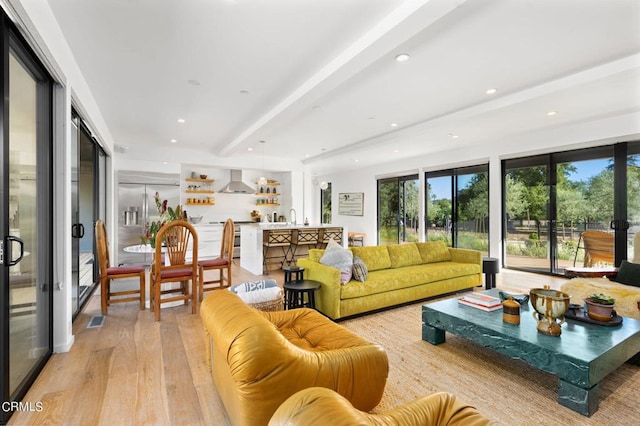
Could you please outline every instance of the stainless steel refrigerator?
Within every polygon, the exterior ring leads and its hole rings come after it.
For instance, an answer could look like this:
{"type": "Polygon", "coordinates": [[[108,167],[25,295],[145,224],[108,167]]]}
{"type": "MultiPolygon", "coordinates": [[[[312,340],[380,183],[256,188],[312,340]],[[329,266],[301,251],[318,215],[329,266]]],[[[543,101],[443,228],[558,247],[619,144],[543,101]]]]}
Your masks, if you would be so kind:
{"type": "Polygon", "coordinates": [[[155,220],[159,220],[159,214],[154,197],[155,193],[159,192],[160,200],[167,200],[170,207],[175,208],[180,202],[179,174],[144,173],[140,172],[121,171],[117,173],[118,185],[118,218],[117,253],[112,252],[112,258],[116,259],[118,265],[135,264],[151,264],[151,254],[129,253],[124,251],[125,247],[141,243],[141,238],[145,231],[145,225],[155,220]]]}

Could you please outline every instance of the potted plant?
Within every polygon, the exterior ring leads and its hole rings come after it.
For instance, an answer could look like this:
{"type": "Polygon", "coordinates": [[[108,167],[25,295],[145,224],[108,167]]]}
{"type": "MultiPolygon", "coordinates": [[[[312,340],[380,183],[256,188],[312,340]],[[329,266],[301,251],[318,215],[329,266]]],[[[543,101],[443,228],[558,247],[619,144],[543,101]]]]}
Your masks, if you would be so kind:
{"type": "Polygon", "coordinates": [[[175,209],[168,206],[168,201],[166,200],[161,201],[159,193],[157,191],[154,196],[155,203],[160,217],[160,221],[153,221],[147,224],[145,228],[144,233],[141,237],[142,244],[150,243],[151,247],[155,248],[157,234],[163,225],[174,220],[179,220],[183,218],[182,210],[180,205],[176,206],[175,209]]]}
{"type": "Polygon", "coordinates": [[[595,293],[584,299],[587,314],[591,319],[599,321],[608,321],[612,319],[613,315],[613,309],[615,305],[615,300],[613,297],[600,293],[595,293]]]}

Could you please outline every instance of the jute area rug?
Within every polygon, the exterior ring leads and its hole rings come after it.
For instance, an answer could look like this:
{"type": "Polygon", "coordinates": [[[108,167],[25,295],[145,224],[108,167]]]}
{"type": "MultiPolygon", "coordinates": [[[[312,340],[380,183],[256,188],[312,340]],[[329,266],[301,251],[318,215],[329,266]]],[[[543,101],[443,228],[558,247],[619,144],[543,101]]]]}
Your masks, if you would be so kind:
{"type": "Polygon", "coordinates": [[[600,385],[600,401],[598,411],[589,418],[581,415],[557,403],[558,377],[534,368],[519,360],[515,360],[451,334],[446,334],[446,343],[436,346],[421,340],[421,308],[424,303],[417,303],[341,322],[340,324],[361,336],[384,346],[389,359],[390,370],[382,401],[374,411],[380,413],[422,396],[441,391],[451,392],[467,403],[474,406],[497,424],[512,425],[623,425],[640,424],[640,367],[627,363],[605,378],[600,385]]]}

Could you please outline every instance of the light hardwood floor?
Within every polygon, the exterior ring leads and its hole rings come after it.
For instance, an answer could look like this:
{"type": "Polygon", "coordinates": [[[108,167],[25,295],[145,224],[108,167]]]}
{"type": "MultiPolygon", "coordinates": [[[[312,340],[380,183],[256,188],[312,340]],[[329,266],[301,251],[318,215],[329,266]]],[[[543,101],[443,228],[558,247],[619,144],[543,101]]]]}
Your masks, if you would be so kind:
{"type": "MultiPolygon", "coordinates": [[[[206,363],[204,335],[199,315],[192,315],[190,307],[184,306],[163,309],[162,320],[156,323],[152,311],[140,311],[135,302],[111,306],[104,327],[86,329],[90,317],[100,314],[99,290],[73,324],[75,343],[68,353],[54,354],[23,401],[33,403],[42,402],[42,412],[17,412],[9,421],[9,425],[63,424],[68,425],[136,425],[140,424],[163,425],[191,424],[226,425],[228,421],[206,363]]],[[[504,270],[497,277],[497,287],[518,292],[547,285],[557,289],[565,279],[504,270]]],[[[238,283],[259,278],[238,267],[233,268],[233,282],[238,283]]],[[[263,278],[274,278],[281,285],[283,280],[282,272],[276,271],[263,278]]]]}

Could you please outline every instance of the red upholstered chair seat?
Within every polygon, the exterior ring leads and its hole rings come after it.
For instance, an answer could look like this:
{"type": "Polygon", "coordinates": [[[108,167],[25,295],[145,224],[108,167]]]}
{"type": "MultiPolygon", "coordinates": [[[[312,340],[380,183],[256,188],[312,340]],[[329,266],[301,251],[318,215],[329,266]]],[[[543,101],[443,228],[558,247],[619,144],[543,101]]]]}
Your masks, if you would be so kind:
{"type": "Polygon", "coordinates": [[[113,275],[132,274],[139,273],[144,271],[144,266],[134,265],[128,266],[110,267],[106,270],[108,275],[113,275]]]}
{"type": "Polygon", "coordinates": [[[221,258],[214,258],[216,259],[203,260],[198,262],[198,265],[207,268],[207,267],[222,266],[227,265],[229,264],[228,260],[221,258]]]}
{"type": "Polygon", "coordinates": [[[191,279],[192,272],[192,268],[183,268],[185,269],[180,269],[162,270],[160,275],[162,279],[179,278],[191,279]]]}

